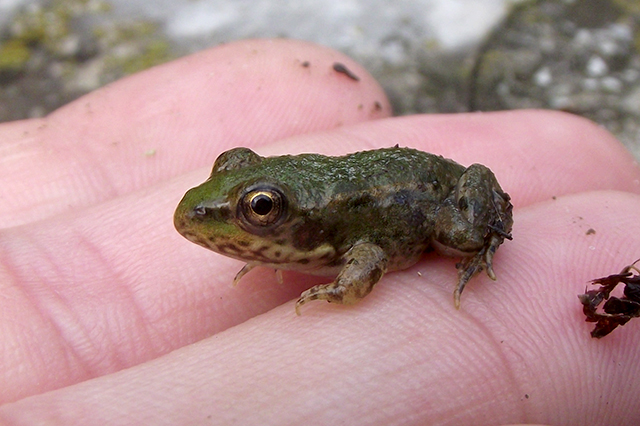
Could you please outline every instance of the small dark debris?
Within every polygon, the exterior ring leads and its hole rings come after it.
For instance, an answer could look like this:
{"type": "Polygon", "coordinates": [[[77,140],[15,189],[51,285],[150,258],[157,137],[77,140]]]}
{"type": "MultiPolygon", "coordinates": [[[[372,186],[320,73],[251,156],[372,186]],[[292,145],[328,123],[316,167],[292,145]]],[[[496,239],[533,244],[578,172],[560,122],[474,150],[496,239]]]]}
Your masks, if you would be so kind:
{"type": "Polygon", "coordinates": [[[619,274],[615,274],[593,280],[592,284],[601,285],[597,290],[585,290],[585,294],[578,295],[583,307],[587,322],[597,322],[591,333],[592,338],[600,338],[606,336],[619,326],[623,326],[634,317],[640,317],[640,270],[635,266],[640,260],[640,259],[627,266],[619,274]],[[625,285],[623,298],[610,297],[610,293],[620,282],[625,285]],[[598,306],[606,300],[602,307],[603,313],[597,312],[598,306]]]}
{"type": "Polygon", "coordinates": [[[333,64],[333,68],[335,72],[341,73],[345,75],[351,79],[355,81],[359,81],[360,80],[358,76],[351,72],[344,64],[337,62],[333,64]]]}
{"type": "Polygon", "coordinates": [[[596,233],[596,232],[593,228],[589,228],[586,232],[586,235],[592,235],[596,233]]]}
{"type": "Polygon", "coordinates": [[[301,65],[306,68],[310,67],[310,62],[308,61],[303,61],[301,65]]]}
{"type": "Polygon", "coordinates": [[[382,106],[380,102],[379,101],[375,101],[374,106],[375,111],[380,111],[382,110],[382,106]]]}

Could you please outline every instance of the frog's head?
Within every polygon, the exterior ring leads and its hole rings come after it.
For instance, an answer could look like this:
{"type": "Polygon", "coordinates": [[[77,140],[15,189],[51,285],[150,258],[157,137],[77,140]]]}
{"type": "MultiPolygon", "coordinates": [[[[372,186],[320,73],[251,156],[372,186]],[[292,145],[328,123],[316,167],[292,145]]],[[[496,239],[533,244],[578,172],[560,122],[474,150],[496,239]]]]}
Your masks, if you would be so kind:
{"type": "Polygon", "coordinates": [[[296,203],[294,194],[286,185],[278,181],[270,167],[263,164],[264,158],[246,148],[235,148],[220,155],[214,164],[210,177],[202,184],[188,191],[179,204],[174,215],[174,224],[179,233],[191,241],[219,253],[248,262],[275,264],[295,262],[297,257],[305,255],[294,248],[291,239],[291,228],[299,221],[292,212],[296,203]]]}

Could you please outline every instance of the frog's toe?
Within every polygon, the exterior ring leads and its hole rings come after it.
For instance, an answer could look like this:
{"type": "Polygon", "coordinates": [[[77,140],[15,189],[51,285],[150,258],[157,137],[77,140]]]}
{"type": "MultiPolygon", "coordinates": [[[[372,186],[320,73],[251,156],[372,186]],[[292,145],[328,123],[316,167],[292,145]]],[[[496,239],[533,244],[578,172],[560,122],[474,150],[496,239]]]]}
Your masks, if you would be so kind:
{"type": "Polygon", "coordinates": [[[330,303],[349,304],[356,303],[357,299],[354,295],[349,292],[347,287],[340,285],[336,282],[328,284],[317,285],[302,293],[296,304],[295,309],[297,315],[301,315],[300,309],[302,305],[315,300],[325,300],[330,303]]]}
{"type": "Polygon", "coordinates": [[[234,278],[233,282],[233,286],[236,286],[241,279],[250,271],[255,267],[258,265],[253,263],[248,263],[243,266],[243,267],[236,275],[234,278]]]}
{"type": "Polygon", "coordinates": [[[486,268],[486,272],[490,279],[491,279],[494,281],[498,280],[497,279],[496,275],[493,269],[492,264],[487,264],[485,270],[486,268]]]}
{"type": "Polygon", "coordinates": [[[460,308],[460,298],[463,291],[469,280],[482,271],[486,265],[485,262],[484,256],[477,254],[475,256],[462,259],[462,261],[457,264],[458,274],[459,278],[458,283],[454,291],[454,304],[457,310],[460,308]]]}
{"type": "MultiPolygon", "coordinates": [[[[493,258],[499,246],[502,244],[505,237],[503,235],[495,233],[497,234],[493,234],[487,247],[484,254],[484,269],[486,270],[487,274],[492,280],[496,281],[496,275],[493,269],[493,258]]],[[[509,234],[509,240],[511,237],[509,234]]]]}
{"type": "Polygon", "coordinates": [[[480,262],[481,264],[478,272],[480,272],[484,269],[491,280],[496,280],[496,276],[493,267],[493,256],[495,252],[495,249],[491,250],[491,247],[484,255],[480,256],[480,262]]]}

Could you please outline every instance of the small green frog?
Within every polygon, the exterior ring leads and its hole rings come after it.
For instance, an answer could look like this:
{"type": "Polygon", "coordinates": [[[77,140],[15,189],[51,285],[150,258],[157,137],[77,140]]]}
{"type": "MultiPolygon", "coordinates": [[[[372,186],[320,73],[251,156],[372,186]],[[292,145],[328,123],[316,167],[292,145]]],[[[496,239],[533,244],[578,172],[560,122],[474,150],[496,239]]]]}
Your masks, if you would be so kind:
{"type": "Polygon", "coordinates": [[[324,300],[335,303],[352,304],[367,295],[386,272],[408,268],[419,260],[423,252],[433,248],[446,255],[463,257],[458,266],[459,281],[454,293],[454,305],[459,308],[461,294],[468,281],[484,269],[490,278],[495,279],[492,263],[493,255],[505,238],[511,239],[512,209],[509,195],[502,190],[493,173],[484,165],[474,164],[467,168],[440,156],[398,146],[390,148],[359,152],[339,157],[310,154],[263,157],[247,148],[235,148],[222,153],[216,160],[209,178],[202,184],[188,191],[176,209],[174,223],[178,232],[191,241],[221,254],[247,262],[234,279],[235,284],[251,269],[260,265],[281,270],[294,270],[319,275],[338,275],[332,283],[315,286],[301,294],[295,308],[298,315],[303,304],[313,300],[324,300]]]}

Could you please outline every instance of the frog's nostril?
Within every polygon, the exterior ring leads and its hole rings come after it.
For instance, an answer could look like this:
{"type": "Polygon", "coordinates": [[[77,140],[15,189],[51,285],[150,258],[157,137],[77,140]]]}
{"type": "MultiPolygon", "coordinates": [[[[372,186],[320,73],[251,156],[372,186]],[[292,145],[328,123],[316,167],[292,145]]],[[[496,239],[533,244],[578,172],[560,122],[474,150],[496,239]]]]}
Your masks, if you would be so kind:
{"type": "Polygon", "coordinates": [[[207,215],[207,208],[202,205],[198,205],[193,208],[189,215],[190,218],[198,217],[201,218],[207,215]]]}

